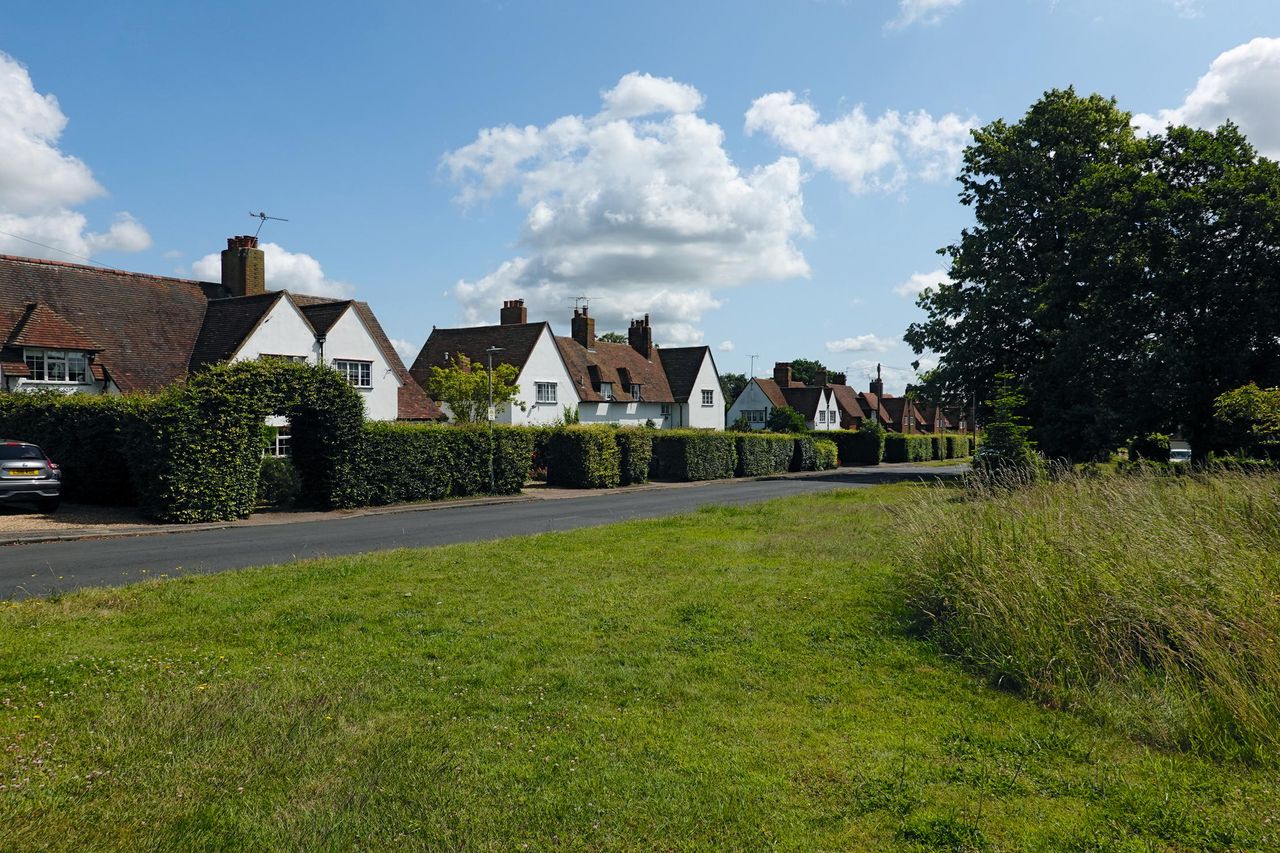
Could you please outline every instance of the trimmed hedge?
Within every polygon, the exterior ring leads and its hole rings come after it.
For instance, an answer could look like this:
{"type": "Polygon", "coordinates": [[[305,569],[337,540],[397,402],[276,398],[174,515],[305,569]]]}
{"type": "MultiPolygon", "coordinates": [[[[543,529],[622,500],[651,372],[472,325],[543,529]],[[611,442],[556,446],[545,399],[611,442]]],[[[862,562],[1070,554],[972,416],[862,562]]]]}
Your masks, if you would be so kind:
{"type": "Polygon", "coordinates": [[[856,431],[832,431],[825,433],[823,437],[834,442],[837,446],[839,463],[846,466],[877,465],[884,459],[885,434],[883,430],[871,429],[864,429],[856,431]]]}
{"type": "Polygon", "coordinates": [[[547,484],[577,488],[614,488],[620,484],[621,478],[619,445],[613,428],[605,425],[575,425],[556,430],[551,436],[547,446],[547,484]]]}
{"type": "Polygon", "coordinates": [[[886,436],[884,460],[888,462],[918,462],[929,461],[932,457],[933,439],[928,435],[918,435],[891,433],[886,436]]]}
{"type": "Polygon", "coordinates": [[[735,450],[738,457],[734,476],[741,477],[760,476],[783,472],[789,469],[794,451],[792,436],[767,433],[752,433],[750,434],[736,434],[735,439],[735,450]]]}
{"type": "Polygon", "coordinates": [[[816,470],[831,470],[836,468],[838,463],[838,449],[834,441],[823,438],[814,440],[814,444],[816,455],[816,470]]]}
{"type": "Polygon", "coordinates": [[[816,470],[817,460],[815,440],[809,437],[797,436],[793,438],[793,453],[790,466],[790,471],[811,471],[816,470]]]}
{"type": "Polygon", "coordinates": [[[733,478],[737,466],[736,435],[731,433],[690,430],[664,430],[655,434],[653,441],[653,459],[651,467],[651,477],[662,480],[693,481],[733,478]]]}
{"type": "Polygon", "coordinates": [[[644,428],[625,428],[616,430],[615,437],[619,451],[620,485],[624,486],[643,483],[648,480],[652,457],[652,431],[644,428]]]}
{"type": "MultiPolygon", "coordinates": [[[[363,426],[357,465],[367,473],[362,480],[363,505],[374,505],[442,499],[489,493],[489,433],[486,427],[368,422],[363,426]]],[[[495,427],[493,431],[494,494],[514,494],[520,491],[528,476],[534,437],[530,432],[513,427],[495,427]]]]}

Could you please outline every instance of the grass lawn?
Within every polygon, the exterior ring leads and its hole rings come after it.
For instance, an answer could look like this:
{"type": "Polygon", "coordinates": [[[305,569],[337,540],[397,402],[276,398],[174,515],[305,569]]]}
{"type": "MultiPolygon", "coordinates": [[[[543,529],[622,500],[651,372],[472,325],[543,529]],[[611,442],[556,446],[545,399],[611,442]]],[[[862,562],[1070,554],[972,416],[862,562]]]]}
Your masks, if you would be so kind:
{"type": "Polygon", "coordinates": [[[1275,849],[1280,846],[1280,774],[1148,747],[1076,716],[995,690],[907,632],[896,571],[907,548],[895,518],[924,497],[918,485],[834,492],[743,508],[713,508],[680,517],[480,544],[320,561],[69,595],[58,600],[0,604],[0,847],[438,848],[733,848],[1103,850],[1275,849]]]}

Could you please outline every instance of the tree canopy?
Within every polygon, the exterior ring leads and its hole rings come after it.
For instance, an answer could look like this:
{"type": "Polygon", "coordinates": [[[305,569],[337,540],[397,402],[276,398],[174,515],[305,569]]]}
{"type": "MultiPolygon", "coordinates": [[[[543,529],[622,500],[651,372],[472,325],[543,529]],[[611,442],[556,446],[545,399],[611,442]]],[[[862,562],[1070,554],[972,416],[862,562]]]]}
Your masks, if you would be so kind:
{"type": "Polygon", "coordinates": [[[993,399],[999,374],[1008,373],[1024,395],[1035,441],[1051,456],[1089,457],[1110,451],[1137,433],[1183,431],[1201,454],[1212,444],[1215,397],[1252,380],[1276,385],[1280,374],[1280,168],[1258,154],[1233,124],[1210,130],[1171,126],[1164,134],[1141,138],[1113,99],[1066,90],[1050,90],[1014,125],[999,119],[978,130],[963,156],[960,200],[973,209],[976,223],[940,252],[948,257],[950,282],[925,291],[917,301],[928,317],[910,326],[904,338],[917,353],[932,351],[940,362],[927,376],[923,393],[935,397],[993,399]]]}
{"type": "Polygon", "coordinates": [[[720,374],[720,381],[726,409],[730,408],[746,387],[749,381],[745,374],[729,372],[720,374]]]}
{"type": "MultiPolygon", "coordinates": [[[[458,353],[447,367],[432,366],[426,388],[428,394],[436,401],[447,406],[454,421],[465,423],[485,422],[490,398],[490,391],[488,370],[484,364],[474,364],[464,355],[458,353]]],[[[519,388],[517,383],[519,372],[513,365],[502,363],[493,366],[492,395],[493,406],[500,412],[514,401],[519,388]]]]}
{"type": "Polygon", "coordinates": [[[827,367],[820,361],[800,358],[791,361],[792,379],[807,385],[813,385],[817,383],[818,373],[828,371],[827,367]]]}
{"type": "Polygon", "coordinates": [[[597,337],[598,340],[611,343],[619,343],[624,344],[629,343],[628,338],[621,333],[610,331],[602,334],[597,337]]]}

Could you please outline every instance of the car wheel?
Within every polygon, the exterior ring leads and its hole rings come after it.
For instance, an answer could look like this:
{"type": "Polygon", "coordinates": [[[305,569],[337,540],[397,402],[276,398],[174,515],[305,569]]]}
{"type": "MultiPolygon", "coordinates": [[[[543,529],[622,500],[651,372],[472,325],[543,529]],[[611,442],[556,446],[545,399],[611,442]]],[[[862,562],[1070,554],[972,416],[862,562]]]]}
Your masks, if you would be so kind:
{"type": "Polygon", "coordinates": [[[60,504],[60,498],[47,498],[38,500],[37,506],[40,511],[44,513],[51,513],[56,511],[60,504]]]}

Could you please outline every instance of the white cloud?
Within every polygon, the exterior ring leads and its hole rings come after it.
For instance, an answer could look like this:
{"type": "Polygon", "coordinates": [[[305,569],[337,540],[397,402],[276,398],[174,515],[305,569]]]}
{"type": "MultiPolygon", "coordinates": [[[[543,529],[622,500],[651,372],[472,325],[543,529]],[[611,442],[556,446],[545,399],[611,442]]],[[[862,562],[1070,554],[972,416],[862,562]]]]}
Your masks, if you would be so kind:
{"type": "Polygon", "coordinates": [[[1202,13],[1199,0],[1165,0],[1166,4],[1172,7],[1179,17],[1187,19],[1192,19],[1200,17],[1202,13]]]}
{"type": "Polygon", "coordinates": [[[405,339],[395,338],[390,338],[390,342],[397,353],[405,364],[410,364],[416,358],[421,347],[405,339]]]}
{"type": "Polygon", "coordinates": [[[26,68],[7,54],[0,52],[0,229],[23,239],[0,235],[0,252],[31,256],[67,259],[67,254],[83,257],[102,251],[137,251],[150,247],[151,239],[145,228],[127,213],[118,213],[108,231],[101,233],[89,232],[86,217],[73,208],[106,193],[104,188],[96,181],[86,163],[61,151],[57,143],[68,121],[54,96],[38,94],[26,68]]]}
{"type": "Polygon", "coordinates": [[[916,24],[935,25],[954,9],[962,4],[963,0],[899,0],[898,5],[899,10],[897,16],[886,24],[886,29],[901,29],[916,24]]]}
{"type": "MultiPolygon", "coordinates": [[[[266,287],[272,290],[286,290],[297,293],[336,298],[350,298],[354,295],[355,287],[347,283],[327,278],[319,262],[313,256],[303,253],[291,253],[276,243],[267,242],[259,244],[264,253],[266,287]]],[[[198,279],[216,281],[221,277],[221,253],[213,253],[204,256],[192,264],[192,272],[198,279]]]]}
{"type": "Polygon", "coordinates": [[[514,189],[518,203],[527,211],[519,239],[524,251],[481,278],[457,282],[452,292],[462,305],[466,323],[494,323],[503,299],[524,298],[532,315],[565,324],[574,296],[592,296],[591,311],[603,327],[622,327],[630,318],[649,312],[660,343],[699,343],[703,337],[697,326],[704,312],[721,306],[715,292],[752,282],[808,277],[809,266],[794,241],[812,231],[804,217],[799,161],[789,157],[743,172],[725,152],[723,129],[692,112],[701,104],[701,93],[684,83],[632,73],[602,95],[603,109],[593,117],[565,116],[542,127],[501,127],[482,130],[472,143],[443,155],[442,166],[460,186],[458,200],[466,205],[514,189]]]}
{"type": "Polygon", "coordinates": [[[717,350],[721,352],[731,352],[735,350],[736,346],[732,340],[725,340],[718,345],[717,350]]]}
{"type": "Polygon", "coordinates": [[[1215,128],[1228,120],[1235,122],[1263,155],[1280,160],[1280,112],[1275,108],[1280,96],[1280,38],[1258,38],[1227,51],[1217,57],[1180,106],[1161,110],[1155,115],[1138,114],[1133,117],[1134,126],[1145,133],[1160,133],[1169,125],[1187,125],[1204,128],[1215,128]]]}
{"type": "Polygon", "coordinates": [[[962,118],[953,112],[935,119],[926,110],[903,114],[891,110],[872,120],[861,105],[854,106],[847,114],[825,124],[813,106],[798,99],[793,91],[770,93],[756,99],[745,115],[746,133],[764,132],[784,149],[800,156],[847,184],[852,193],[899,190],[910,178],[931,181],[956,174],[970,130],[978,124],[975,117],[962,118]]]}
{"type": "Polygon", "coordinates": [[[884,352],[895,347],[896,341],[887,338],[883,338],[873,334],[865,334],[853,337],[849,337],[839,340],[826,342],[825,346],[828,351],[833,353],[884,352]]]}
{"type": "Polygon", "coordinates": [[[926,273],[915,273],[906,280],[893,288],[893,292],[900,296],[913,299],[926,290],[950,281],[948,274],[941,269],[926,273]]]}

